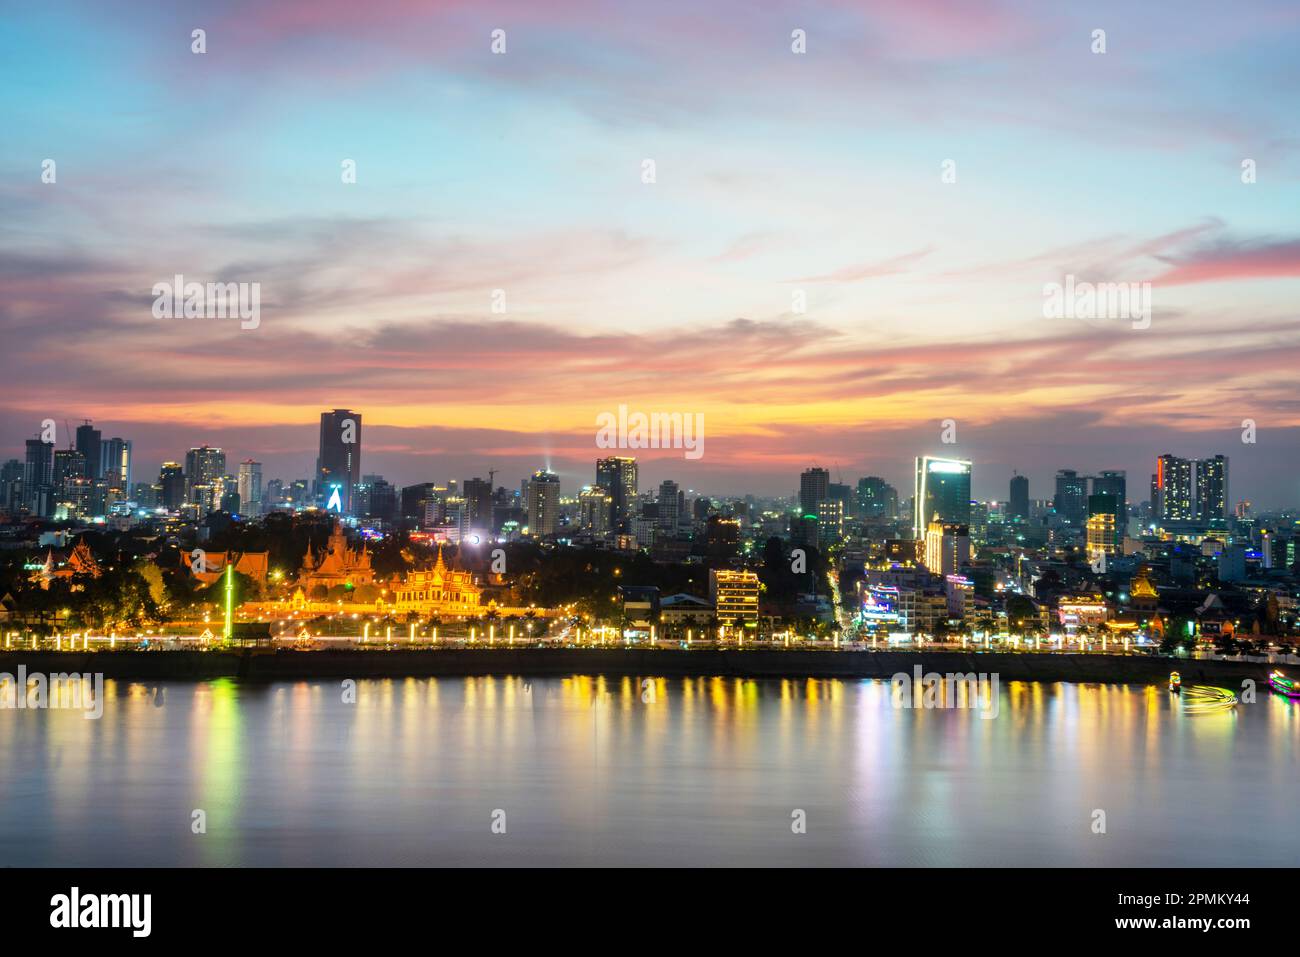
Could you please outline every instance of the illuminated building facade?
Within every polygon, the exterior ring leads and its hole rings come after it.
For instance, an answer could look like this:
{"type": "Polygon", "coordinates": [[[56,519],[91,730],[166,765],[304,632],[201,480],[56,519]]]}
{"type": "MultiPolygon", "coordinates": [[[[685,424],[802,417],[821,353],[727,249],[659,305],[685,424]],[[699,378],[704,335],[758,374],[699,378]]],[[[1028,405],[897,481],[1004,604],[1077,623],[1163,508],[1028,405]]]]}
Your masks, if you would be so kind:
{"type": "Polygon", "coordinates": [[[759,601],[759,578],[755,572],[720,569],[711,569],[710,574],[710,597],[720,623],[726,626],[741,625],[748,627],[757,625],[759,601]]]}
{"type": "Polygon", "coordinates": [[[336,489],[339,493],[336,508],[344,514],[355,514],[354,489],[361,481],[361,435],[362,417],[360,413],[345,409],[335,409],[320,414],[319,450],[316,465],[316,481],[315,494],[318,504],[329,507],[336,489]]]}
{"type": "Polygon", "coordinates": [[[966,524],[948,523],[936,520],[929,524],[925,538],[925,549],[924,564],[933,575],[944,576],[959,574],[970,562],[970,547],[969,528],[966,524]]]}
{"type": "Polygon", "coordinates": [[[481,602],[483,589],[477,584],[472,572],[447,567],[440,548],[433,568],[409,572],[401,582],[394,581],[390,587],[393,598],[393,608],[398,613],[414,613],[424,616],[463,616],[476,615],[483,610],[481,602]]]}
{"type": "Polygon", "coordinates": [[[937,519],[941,522],[968,525],[970,517],[971,461],[927,456],[916,458],[913,537],[918,540],[924,539],[931,522],[937,519]]]}
{"type": "Polygon", "coordinates": [[[635,457],[611,456],[596,461],[596,485],[604,489],[611,497],[611,519],[614,530],[627,531],[626,525],[630,520],[638,492],[638,467],[635,457]]]}
{"type": "Polygon", "coordinates": [[[298,585],[307,597],[312,597],[314,589],[321,588],[327,589],[341,585],[355,586],[374,583],[374,573],[369,552],[364,544],[356,549],[349,547],[341,525],[336,521],[324,551],[318,554],[308,545],[298,576],[298,585]]]}
{"type": "Polygon", "coordinates": [[[558,527],[560,507],[560,479],[558,475],[546,470],[538,470],[526,481],[526,509],[529,532],[535,539],[554,535],[558,527]]]}

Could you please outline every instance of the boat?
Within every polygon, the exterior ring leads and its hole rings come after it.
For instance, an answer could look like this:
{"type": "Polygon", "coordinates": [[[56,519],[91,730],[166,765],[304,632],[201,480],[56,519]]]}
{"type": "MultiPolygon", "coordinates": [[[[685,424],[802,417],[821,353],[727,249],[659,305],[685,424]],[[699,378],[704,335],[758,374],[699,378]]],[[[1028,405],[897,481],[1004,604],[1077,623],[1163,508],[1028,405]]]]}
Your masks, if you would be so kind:
{"type": "Polygon", "coordinates": [[[1181,691],[1181,677],[1179,672],[1174,671],[1170,673],[1169,682],[1169,691],[1177,693],[1181,691]]]}
{"type": "Polygon", "coordinates": [[[1293,679],[1287,677],[1280,671],[1275,670],[1269,674],[1268,682],[1272,690],[1291,698],[1300,698],[1300,688],[1293,679]]]}

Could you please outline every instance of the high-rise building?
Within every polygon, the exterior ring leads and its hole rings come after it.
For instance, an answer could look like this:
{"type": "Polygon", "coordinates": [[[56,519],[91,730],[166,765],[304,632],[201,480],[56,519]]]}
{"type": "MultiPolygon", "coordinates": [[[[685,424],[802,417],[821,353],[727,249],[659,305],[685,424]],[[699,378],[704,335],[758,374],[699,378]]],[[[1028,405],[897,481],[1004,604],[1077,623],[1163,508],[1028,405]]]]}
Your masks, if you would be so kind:
{"type": "Polygon", "coordinates": [[[579,492],[579,526],[581,530],[597,538],[603,537],[611,532],[612,496],[604,489],[598,486],[586,486],[579,492]]]}
{"type": "Polygon", "coordinates": [[[968,525],[970,515],[971,461],[928,456],[916,458],[913,536],[918,541],[925,538],[931,521],[968,525]]]}
{"type": "Polygon", "coordinates": [[[464,480],[462,494],[466,504],[466,517],[467,527],[481,533],[489,533],[493,531],[493,489],[491,480],[486,480],[476,477],[464,480]]]}
{"type": "Polygon", "coordinates": [[[962,523],[945,522],[935,519],[928,525],[925,538],[924,563],[926,567],[932,574],[943,576],[960,574],[964,566],[968,565],[970,560],[970,546],[969,527],[962,523]]]}
{"type": "Polygon", "coordinates": [[[126,491],[132,488],[132,441],[114,437],[101,442],[101,464],[100,475],[113,487],[126,491]]]}
{"type": "Polygon", "coordinates": [[[526,508],[529,532],[533,537],[538,538],[554,535],[558,527],[560,504],[560,479],[558,475],[546,470],[537,470],[526,483],[526,508]]]}
{"type": "Polygon", "coordinates": [[[185,462],[186,494],[187,500],[194,501],[193,489],[198,486],[212,489],[226,473],[226,459],[224,450],[206,446],[191,448],[187,453],[185,462]]]}
{"type": "Polygon", "coordinates": [[[1063,469],[1057,472],[1055,480],[1055,494],[1053,500],[1053,506],[1056,514],[1068,524],[1080,528],[1086,523],[1087,511],[1087,478],[1078,474],[1077,470],[1063,469]]]}
{"type": "Polygon", "coordinates": [[[658,523],[659,527],[672,533],[676,530],[679,518],[679,508],[681,500],[681,491],[676,481],[666,480],[660,484],[657,498],[658,510],[658,523]]]}
{"type": "Polygon", "coordinates": [[[83,463],[84,477],[94,479],[102,478],[102,470],[101,432],[93,427],[88,419],[83,424],[77,427],[75,434],[75,440],[76,450],[83,455],[83,463]]]}
{"type": "Polygon", "coordinates": [[[354,514],[353,490],[360,482],[361,440],[362,414],[351,410],[335,409],[320,414],[319,452],[316,467],[316,485],[314,491],[318,504],[328,507],[336,488],[339,492],[338,503],[343,514],[354,514]]]}
{"type": "Polygon", "coordinates": [[[1028,519],[1030,514],[1029,495],[1029,479],[1025,476],[1014,474],[1010,481],[1007,515],[1012,518],[1028,519]]]}
{"type": "Polygon", "coordinates": [[[1157,521],[1192,521],[1195,517],[1195,469],[1193,461],[1164,453],[1157,458],[1153,504],[1157,521]]]}
{"type": "Polygon", "coordinates": [[[844,520],[844,512],[843,503],[838,500],[825,500],[818,502],[814,513],[817,517],[819,543],[826,544],[838,543],[843,536],[844,520]]]}
{"type": "Polygon", "coordinates": [[[256,515],[261,512],[262,494],[262,464],[249,458],[240,463],[239,468],[237,487],[242,511],[250,515],[256,515]]]}
{"type": "MultiPolygon", "coordinates": [[[[1122,470],[1105,470],[1092,479],[1092,494],[1097,495],[1107,495],[1113,498],[1113,511],[1117,535],[1122,539],[1127,525],[1128,512],[1126,494],[1126,472],[1122,470]]],[[[1095,514],[1090,505],[1089,515],[1095,514]]]]}
{"type": "Polygon", "coordinates": [[[874,476],[860,478],[857,485],[857,515],[862,519],[892,520],[898,515],[898,494],[896,489],[882,478],[874,476]]]}
{"type": "Polygon", "coordinates": [[[1228,458],[1222,455],[1217,455],[1212,458],[1197,460],[1195,464],[1195,508],[1197,521],[1203,523],[1222,521],[1226,517],[1229,498],[1228,487],[1228,458]]]}
{"type": "Polygon", "coordinates": [[[160,488],[160,505],[169,511],[178,511],[187,499],[187,482],[184,469],[179,462],[164,462],[161,467],[158,481],[160,488]]]}
{"type": "Polygon", "coordinates": [[[635,458],[615,456],[597,460],[596,467],[596,485],[606,490],[612,498],[611,519],[614,529],[620,531],[626,531],[632,514],[638,491],[638,466],[635,458]]]}
{"type": "Polygon", "coordinates": [[[53,468],[54,444],[45,442],[39,439],[27,439],[26,444],[23,483],[23,492],[24,504],[32,514],[47,517],[53,514],[53,468]]]}
{"type": "Polygon", "coordinates": [[[802,515],[816,515],[818,503],[829,499],[829,490],[830,478],[828,470],[814,467],[805,470],[801,475],[800,486],[800,507],[802,515]]]}

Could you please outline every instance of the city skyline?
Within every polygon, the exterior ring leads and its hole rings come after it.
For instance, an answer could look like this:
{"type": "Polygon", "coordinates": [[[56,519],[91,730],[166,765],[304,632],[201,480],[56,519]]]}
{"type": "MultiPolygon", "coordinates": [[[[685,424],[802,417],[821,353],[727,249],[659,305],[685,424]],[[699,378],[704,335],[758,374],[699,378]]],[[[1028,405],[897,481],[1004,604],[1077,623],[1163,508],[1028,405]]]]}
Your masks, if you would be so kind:
{"type": "Polygon", "coordinates": [[[40,8],[13,11],[0,51],[27,82],[1,95],[11,116],[0,181],[9,217],[0,241],[0,319],[23,348],[4,350],[0,443],[17,450],[42,418],[91,417],[108,432],[134,437],[148,468],[204,441],[267,463],[267,475],[311,474],[314,452],[301,425],[340,402],[366,411],[372,469],[404,480],[487,470],[585,472],[594,419],[620,405],[704,414],[710,440],[703,460],[661,468],[646,456],[646,475],[718,493],[788,494],[788,476],[812,461],[905,482],[913,455],[950,452],[976,461],[975,495],[999,497],[1013,468],[1043,488],[1057,468],[1143,470],[1152,455],[1231,455],[1241,496],[1278,507],[1300,499],[1300,419],[1292,379],[1300,344],[1293,303],[1300,262],[1296,142],[1287,104],[1300,85],[1292,59],[1300,15],[1285,3],[1258,4],[1249,18],[1209,3],[1182,17],[1116,5],[1048,12],[1023,1],[973,10],[954,3],[884,3],[865,11],[828,3],[792,11],[668,4],[628,21],[509,3],[457,15],[386,0],[365,7],[234,4],[222,13],[182,2],[134,24],[106,5],[82,4],[75,26],[40,8]],[[260,284],[262,315],[255,329],[226,321],[154,318],[151,288],[176,276],[260,284]],[[1151,283],[1152,322],[1044,318],[1044,286],[1078,280],[1151,283]],[[239,115],[255,134],[242,150],[150,150],[142,144],[204,142],[214,116],[239,115]],[[959,424],[955,448],[935,446],[941,421],[959,424]],[[1242,420],[1258,423],[1258,445],[1240,443],[1242,420]],[[206,30],[206,53],[190,52],[195,25],[206,30]],[[490,51],[495,28],[506,30],[506,53],[490,51]],[[1097,28],[1108,30],[1105,54],[1093,50],[1097,28]],[[806,53],[793,52],[793,30],[806,33],[806,53]],[[41,182],[45,160],[57,162],[57,179],[41,182]]]}

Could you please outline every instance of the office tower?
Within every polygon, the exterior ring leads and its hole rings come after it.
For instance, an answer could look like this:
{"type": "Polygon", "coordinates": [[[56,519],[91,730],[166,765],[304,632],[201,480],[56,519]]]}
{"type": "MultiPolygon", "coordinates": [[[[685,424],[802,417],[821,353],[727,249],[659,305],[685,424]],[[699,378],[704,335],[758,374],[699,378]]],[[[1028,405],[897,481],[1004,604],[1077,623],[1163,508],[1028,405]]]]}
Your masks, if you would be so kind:
{"type": "Polygon", "coordinates": [[[560,502],[560,479],[558,475],[546,470],[537,470],[526,483],[526,511],[530,536],[538,538],[554,535],[558,526],[560,502]]]}
{"type": "Polygon", "coordinates": [[[1101,556],[1110,557],[1118,553],[1123,531],[1119,521],[1116,495],[1109,493],[1098,493],[1088,496],[1088,515],[1085,528],[1087,553],[1089,560],[1094,562],[1101,556]]]}
{"type": "Polygon", "coordinates": [[[397,512],[397,490],[380,475],[362,475],[362,480],[354,489],[354,499],[358,515],[373,520],[391,522],[397,512]]]}
{"type": "Polygon", "coordinates": [[[928,456],[916,458],[913,536],[918,541],[926,537],[930,523],[937,519],[942,522],[968,525],[970,513],[971,461],[928,456]]]}
{"type": "Polygon", "coordinates": [[[614,530],[623,531],[631,516],[638,491],[638,467],[635,457],[609,457],[596,461],[596,485],[606,490],[612,498],[612,522],[614,530]]]}
{"type": "Polygon", "coordinates": [[[1222,521],[1226,518],[1228,499],[1228,459],[1222,455],[1217,455],[1212,458],[1197,460],[1195,464],[1195,508],[1197,521],[1204,524],[1222,521]]]}
{"type": "Polygon", "coordinates": [[[1195,517],[1195,471],[1193,461],[1168,454],[1157,457],[1156,486],[1155,498],[1159,500],[1156,509],[1156,519],[1163,521],[1192,521],[1195,517]]]}
{"type": "Polygon", "coordinates": [[[249,458],[240,463],[237,484],[241,508],[247,515],[258,515],[262,510],[262,464],[249,458]]]}
{"type": "Polygon", "coordinates": [[[659,527],[674,533],[678,523],[681,498],[681,492],[677,482],[666,480],[659,485],[657,504],[658,504],[658,521],[659,527]]]}
{"type": "Polygon", "coordinates": [[[604,489],[598,486],[585,486],[579,494],[579,526],[581,530],[597,538],[603,537],[611,532],[612,496],[604,489]]]}
{"type": "Polygon", "coordinates": [[[65,489],[70,479],[85,479],[87,469],[84,455],[81,451],[69,448],[54,451],[51,481],[56,496],[66,498],[65,489]]]}
{"type": "Polygon", "coordinates": [[[860,478],[857,485],[857,515],[862,519],[892,520],[898,515],[898,494],[896,489],[882,478],[874,476],[860,478]]]}
{"type": "Polygon", "coordinates": [[[84,477],[94,479],[102,477],[101,464],[102,466],[101,432],[93,427],[88,419],[83,424],[77,427],[75,434],[75,449],[83,455],[83,463],[84,477]]]}
{"type": "Polygon", "coordinates": [[[435,485],[431,482],[424,482],[402,488],[400,499],[401,505],[401,516],[404,520],[414,523],[421,523],[424,519],[429,503],[436,498],[435,485]]]}
{"type": "Polygon", "coordinates": [[[802,515],[816,515],[818,503],[827,500],[829,496],[829,472],[825,469],[813,467],[805,470],[801,475],[800,486],[800,507],[802,515]]]}
{"type": "Polygon", "coordinates": [[[226,472],[226,460],[224,450],[206,446],[192,448],[187,452],[185,464],[186,490],[186,500],[193,500],[193,490],[195,486],[213,487],[226,472]]]}
{"type": "Polygon", "coordinates": [[[710,569],[710,598],[714,605],[716,618],[724,626],[756,626],[759,612],[759,578],[756,572],[710,569]]]}
{"type": "MultiPolygon", "coordinates": [[[[1105,470],[1092,479],[1092,494],[1097,495],[1110,495],[1114,501],[1113,511],[1117,534],[1122,538],[1127,525],[1128,512],[1126,494],[1126,472],[1122,470],[1105,470]]],[[[1090,505],[1089,514],[1094,514],[1090,505]]]]}
{"type": "Polygon", "coordinates": [[[934,520],[928,525],[925,537],[924,564],[931,573],[940,576],[960,574],[963,567],[969,564],[970,556],[969,527],[963,523],[956,523],[934,520]]]}
{"type": "Polygon", "coordinates": [[[476,477],[464,480],[462,495],[466,503],[467,514],[466,519],[468,527],[484,533],[493,531],[493,490],[491,481],[476,477]]]}
{"type": "Polygon", "coordinates": [[[1084,526],[1086,519],[1086,477],[1080,476],[1075,470],[1063,469],[1057,472],[1055,480],[1055,494],[1053,500],[1054,510],[1067,524],[1078,527],[1084,526]]]}
{"type": "Polygon", "coordinates": [[[314,493],[319,504],[328,506],[336,488],[339,492],[338,503],[343,514],[354,514],[353,489],[360,483],[361,437],[362,417],[360,413],[344,409],[336,409],[320,414],[319,452],[316,467],[316,485],[314,493]]]}
{"type": "Polygon", "coordinates": [[[851,518],[855,513],[855,496],[853,488],[846,484],[836,483],[828,483],[827,500],[841,503],[842,513],[845,518],[851,518]]]}
{"type": "Polygon", "coordinates": [[[52,487],[54,444],[35,439],[27,439],[26,444],[23,484],[24,504],[31,513],[38,516],[47,517],[53,514],[53,491],[52,487]]]}
{"type": "Polygon", "coordinates": [[[1030,517],[1029,494],[1029,482],[1027,477],[1019,475],[1014,475],[1010,481],[1009,494],[1008,517],[1026,520],[1030,517]]]}
{"type": "Polygon", "coordinates": [[[108,481],[110,485],[125,491],[130,489],[132,484],[132,441],[114,437],[101,442],[101,465],[100,476],[108,481]]]}
{"type": "Polygon", "coordinates": [[[160,489],[160,505],[168,511],[178,511],[187,499],[187,482],[183,467],[177,462],[164,462],[161,467],[158,482],[160,489]]]}
{"type": "Polygon", "coordinates": [[[817,503],[815,513],[818,523],[818,539],[821,544],[833,544],[839,541],[843,537],[844,519],[844,510],[842,501],[828,499],[817,503]]]}

